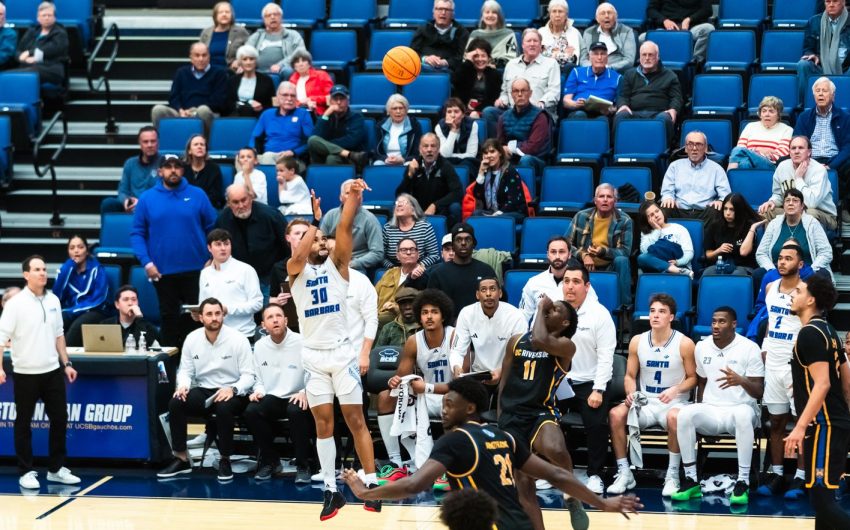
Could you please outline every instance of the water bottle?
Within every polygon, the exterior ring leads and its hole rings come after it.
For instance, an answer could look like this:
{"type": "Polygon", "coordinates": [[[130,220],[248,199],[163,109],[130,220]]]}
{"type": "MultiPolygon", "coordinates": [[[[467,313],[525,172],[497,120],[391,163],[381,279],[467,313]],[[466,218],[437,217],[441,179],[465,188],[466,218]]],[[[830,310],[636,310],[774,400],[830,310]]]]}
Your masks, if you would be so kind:
{"type": "Polygon", "coordinates": [[[722,254],[718,256],[715,268],[717,273],[720,274],[726,274],[726,268],[723,256],[722,254]]]}
{"type": "Polygon", "coordinates": [[[169,384],[169,379],[167,373],[166,368],[163,361],[158,361],[157,365],[158,375],[158,383],[163,384],[169,384]]]}
{"type": "Polygon", "coordinates": [[[141,331],[140,334],[139,342],[138,347],[138,353],[141,355],[147,355],[148,353],[145,335],[145,331],[141,331]]]}
{"type": "Polygon", "coordinates": [[[134,336],[132,333],[129,333],[125,343],[125,353],[131,355],[136,355],[136,344],[134,336]]]}

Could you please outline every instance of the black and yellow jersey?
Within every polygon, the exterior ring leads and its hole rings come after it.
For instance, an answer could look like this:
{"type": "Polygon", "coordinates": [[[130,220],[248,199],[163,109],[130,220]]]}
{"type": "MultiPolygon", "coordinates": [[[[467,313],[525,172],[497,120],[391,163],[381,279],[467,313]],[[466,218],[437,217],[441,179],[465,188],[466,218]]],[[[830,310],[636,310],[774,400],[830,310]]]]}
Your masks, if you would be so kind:
{"type": "Polygon", "coordinates": [[[532,348],[532,332],[527,332],[518,339],[513,347],[511,368],[500,397],[501,411],[516,415],[536,414],[542,411],[547,411],[556,416],[560,416],[556,407],[555,392],[568,371],[560,363],[560,359],[544,351],[537,351],[532,348]]]}
{"type": "Polygon", "coordinates": [[[796,409],[798,414],[804,410],[814,385],[814,381],[809,370],[810,365],[817,362],[826,362],[829,366],[829,374],[830,388],[820,409],[816,414],[813,423],[823,426],[833,426],[850,430],[850,412],[843,396],[839,370],[842,363],[848,361],[841,347],[842,342],[834,328],[822,318],[816,317],[800,329],[794,348],[792,365],[793,390],[796,409]]]}

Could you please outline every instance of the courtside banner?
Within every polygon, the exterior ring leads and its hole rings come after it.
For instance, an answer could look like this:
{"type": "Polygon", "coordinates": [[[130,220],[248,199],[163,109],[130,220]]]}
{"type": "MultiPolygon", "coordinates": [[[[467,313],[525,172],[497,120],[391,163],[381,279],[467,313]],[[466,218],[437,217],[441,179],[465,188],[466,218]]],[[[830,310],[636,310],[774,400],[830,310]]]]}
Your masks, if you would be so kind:
{"type": "MultiPolygon", "coordinates": [[[[68,457],[87,458],[149,459],[150,455],[150,440],[146,380],[142,377],[112,376],[91,376],[82,375],[72,384],[66,381],[68,410],[67,447],[68,457]]],[[[14,374],[8,374],[7,383],[0,386],[0,456],[15,456],[13,430],[16,413],[13,396],[14,374]]],[[[44,411],[44,404],[39,400],[31,424],[33,432],[33,451],[36,456],[48,456],[48,442],[49,420],[44,411]]]]}

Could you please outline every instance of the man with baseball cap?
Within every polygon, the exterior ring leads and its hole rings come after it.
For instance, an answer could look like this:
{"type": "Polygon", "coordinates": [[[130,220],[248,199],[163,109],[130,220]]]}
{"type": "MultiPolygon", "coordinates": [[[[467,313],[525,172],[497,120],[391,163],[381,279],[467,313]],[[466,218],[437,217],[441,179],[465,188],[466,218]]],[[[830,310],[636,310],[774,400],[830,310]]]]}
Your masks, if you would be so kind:
{"type": "Polygon", "coordinates": [[[350,95],[348,88],[341,84],[335,84],[330,91],[330,104],[325,112],[316,122],[313,135],[308,140],[308,151],[312,163],[327,164],[343,164],[347,161],[354,164],[359,172],[368,164],[368,155],[365,151],[367,147],[367,133],[364,118],[360,113],[353,112],[349,107],[350,95]]]}
{"type": "Polygon", "coordinates": [[[471,257],[477,243],[473,227],[466,223],[459,223],[453,227],[451,234],[454,255],[451,261],[439,264],[434,267],[429,277],[428,287],[442,290],[451,298],[455,308],[462,308],[468,305],[476,303],[476,293],[479,279],[496,276],[492,267],[471,257]]]}
{"type": "Polygon", "coordinates": [[[563,104],[570,118],[582,118],[613,115],[616,109],[613,104],[616,99],[618,87],[622,76],[614,70],[608,67],[608,47],[603,41],[597,41],[590,44],[589,57],[590,65],[573,68],[568,77],[563,92],[563,104]],[[606,108],[588,102],[591,96],[611,102],[606,108]]]}
{"type": "Polygon", "coordinates": [[[443,262],[449,262],[453,260],[454,256],[454,251],[452,243],[452,234],[450,233],[444,235],[442,239],[441,246],[441,254],[443,262]]]}
{"type": "Polygon", "coordinates": [[[414,310],[414,300],[419,293],[419,290],[409,287],[402,287],[395,295],[394,300],[397,310],[398,317],[384,325],[376,339],[375,346],[394,346],[401,347],[405,344],[406,340],[421,328],[420,320],[414,310]]]}

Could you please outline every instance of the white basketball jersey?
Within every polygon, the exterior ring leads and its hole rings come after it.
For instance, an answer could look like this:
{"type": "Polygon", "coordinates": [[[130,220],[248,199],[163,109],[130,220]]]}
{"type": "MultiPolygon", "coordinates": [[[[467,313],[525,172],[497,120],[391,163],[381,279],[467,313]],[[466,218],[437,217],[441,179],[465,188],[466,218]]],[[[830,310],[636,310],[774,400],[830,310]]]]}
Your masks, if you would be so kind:
{"type": "Polygon", "coordinates": [[[307,263],[302,271],[291,285],[291,290],[298,314],[300,330],[304,346],[314,349],[332,349],[348,340],[346,297],[348,289],[348,282],[340,274],[332,259],[328,258],[323,264],[317,265],[307,263]]]}
{"type": "Polygon", "coordinates": [[[454,328],[447,325],[444,329],[444,337],[442,342],[439,347],[433,348],[429,347],[425,338],[425,330],[420,330],[415,334],[417,347],[416,360],[417,367],[421,373],[424,380],[428,383],[434,384],[441,383],[448,383],[452,378],[452,371],[449,363],[450,341],[454,328]]]}
{"type": "Polygon", "coordinates": [[[791,300],[790,294],[781,293],[779,289],[780,281],[777,281],[770,285],[766,293],[765,302],[768,314],[768,324],[767,333],[762,344],[762,348],[766,353],[765,368],[770,369],[776,369],[787,368],[792,356],[793,349],[801,324],[799,318],[790,312],[791,300]]]}
{"type": "MultiPolygon", "coordinates": [[[[656,398],[668,388],[682,382],[685,378],[685,372],[680,350],[680,343],[683,335],[674,329],[669,339],[663,344],[652,344],[651,330],[641,334],[638,349],[640,390],[650,398],[656,398]]],[[[688,394],[683,392],[680,399],[687,400],[688,394]]]]}

